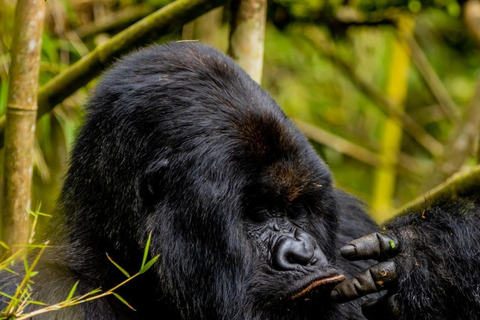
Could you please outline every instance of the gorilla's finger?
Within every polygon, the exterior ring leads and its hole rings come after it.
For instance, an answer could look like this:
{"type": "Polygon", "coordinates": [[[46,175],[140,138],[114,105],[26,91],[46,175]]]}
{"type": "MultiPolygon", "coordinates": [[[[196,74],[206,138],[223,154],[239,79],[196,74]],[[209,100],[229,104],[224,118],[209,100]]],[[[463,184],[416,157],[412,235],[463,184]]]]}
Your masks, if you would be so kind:
{"type": "Polygon", "coordinates": [[[399,245],[397,240],[385,235],[378,233],[373,233],[363,237],[353,240],[348,244],[341,248],[341,253],[344,258],[351,260],[371,259],[384,260],[395,255],[398,251],[399,245]]]}
{"type": "Polygon", "coordinates": [[[396,283],[397,275],[395,264],[392,260],[386,262],[382,262],[373,266],[352,278],[346,280],[342,282],[333,289],[331,295],[332,299],[337,302],[343,302],[350,301],[368,294],[381,291],[390,287],[396,283]]]}
{"type": "Polygon", "coordinates": [[[369,320],[395,320],[399,319],[400,309],[398,303],[396,299],[397,294],[391,295],[387,294],[378,299],[370,299],[365,302],[362,306],[362,312],[365,317],[369,320]]]}

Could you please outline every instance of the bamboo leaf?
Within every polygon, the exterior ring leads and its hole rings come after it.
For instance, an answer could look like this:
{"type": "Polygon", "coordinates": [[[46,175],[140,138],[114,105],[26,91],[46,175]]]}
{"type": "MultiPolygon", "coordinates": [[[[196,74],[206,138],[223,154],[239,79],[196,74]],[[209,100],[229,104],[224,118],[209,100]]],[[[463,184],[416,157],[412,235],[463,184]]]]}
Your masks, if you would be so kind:
{"type": "Polygon", "coordinates": [[[144,248],[144,253],[142,262],[140,270],[141,269],[143,269],[147,260],[148,255],[149,251],[149,247],[151,242],[151,233],[150,233],[147,240],[145,250],[144,248]]]}
{"type": "Polygon", "coordinates": [[[139,272],[139,274],[142,274],[149,270],[152,266],[158,259],[160,255],[158,255],[156,256],[150,260],[143,266],[139,272]]]}
{"type": "Polygon", "coordinates": [[[5,297],[11,300],[15,299],[14,298],[14,297],[5,293],[1,291],[0,290],[0,295],[5,297]]]}
{"type": "Polygon", "coordinates": [[[111,293],[119,300],[132,310],[135,311],[137,310],[135,309],[123,298],[118,294],[114,292],[111,293]]]}
{"type": "Polygon", "coordinates": [[[77,281],[73,286],[70,291],[65,301],[70,301],[72,298],[74,294],[79,283],[79,281],[77,281]]]}
{"type": "Polygon", "coordinates": [[[28,262],[26,258],[23,259],[23,261],[26,274],[27,273],[29,273],[29,269],[28,262]]]}
{"type": "Polygon", "coordinates": [[[128,272],[115,262],[114,262],[110,256],[106,253],[107,258],[108,258],[113,265],[117,267],[117,269],[121,271],[126,277],[130,277],[130,274],[128,272]]]}
{"type": "Polygon", "coordinates": [[[43,306],[47,306],[48,304],[38,301],[32,300],[28,300],[27,303],[30,304],[38,305],[43,306]]]}

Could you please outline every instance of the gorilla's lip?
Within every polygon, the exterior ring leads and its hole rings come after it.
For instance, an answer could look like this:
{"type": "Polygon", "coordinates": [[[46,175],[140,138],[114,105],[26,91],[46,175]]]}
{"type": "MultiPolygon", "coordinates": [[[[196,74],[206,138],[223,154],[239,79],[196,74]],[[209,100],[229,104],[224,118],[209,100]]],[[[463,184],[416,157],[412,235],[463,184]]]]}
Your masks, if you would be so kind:
{"type": "Polygon", "coordinates": [[[294,300],[304,296],[315,289],[327,285],[330,287],[334,284],[336,284],[344,280],[345,280],[345,276],[341,274],[335,274],[333,275],[329,275],[325,277],[317,278],[312,281],[308,282],[306,286],[304,286],[291,296],[291,300],[294,300]]]}

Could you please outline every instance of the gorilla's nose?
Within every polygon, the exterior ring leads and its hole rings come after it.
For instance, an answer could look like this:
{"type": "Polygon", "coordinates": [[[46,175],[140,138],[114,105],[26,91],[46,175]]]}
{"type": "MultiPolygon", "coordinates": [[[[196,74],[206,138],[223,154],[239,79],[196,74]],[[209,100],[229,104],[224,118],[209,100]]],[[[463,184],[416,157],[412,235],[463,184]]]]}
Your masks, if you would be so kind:
{"type": "Polygon", "coordinates": [[[320,251],[314,239],[307,233],[303,231],[296,230],[293,236],[284,236],[278,240],[274,248],[272,257],[273,267],[278,270],[282,271],[291,270],[297,268],[299,265],[304,266],[311,264],[316,264],[319,258],[323,260],[324,256],[323,253],[319,255],[315,254],[320,251]]]}

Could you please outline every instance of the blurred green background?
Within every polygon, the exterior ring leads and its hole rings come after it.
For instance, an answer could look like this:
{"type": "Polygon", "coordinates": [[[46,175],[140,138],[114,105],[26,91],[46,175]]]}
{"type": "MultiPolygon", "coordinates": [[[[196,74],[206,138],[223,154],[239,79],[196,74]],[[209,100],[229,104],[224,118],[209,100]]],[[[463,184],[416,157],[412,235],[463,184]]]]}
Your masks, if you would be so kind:
{"type": "MultiPolygon", "coordinates": [[[[478,163],[478,124],[472,115],[480,113],[480,103],[476,97],[480,55],[475,28],[478,2],[445,0],[426,1],[378,0],[374,1],[354,0],[269,0],[265,43],[264,68],[262,85],[306,134],[332,170],[338,186],[358,196],[371,207],[375,218],[380,221],[388,218],[398,207],[446,179],[453,173],[478,163]],[[405,125],[412,122],[423,133],[413,137],[405,125]],[[431,137],[434,142],[419,143],[419,135],[431,137]],[[435,152],[439,145],[445,149],[444,155],[435,152]]],[[[44,31],[40,80],[43,84],[119,31],[170,1],[162,0],[138,1],[130,0],[47,0],[48,12],[44,31]]],[[[82,107],[95,85],[93,80],[87,87],[80,90],[39,121],[36,136],[32,208],[41,203],[43,212],[52,212],[68,162],[68,154],[83,116],[82,107]]],[[[228,10],[220,8],[200,18],[171,35],[170,39],[199,39],[226,52],[228,48],[228,10]]],[[[0,0],[0,115],[5,112],[8,87],[9,50],[12,40],[15,0],[0,0]]]]}

